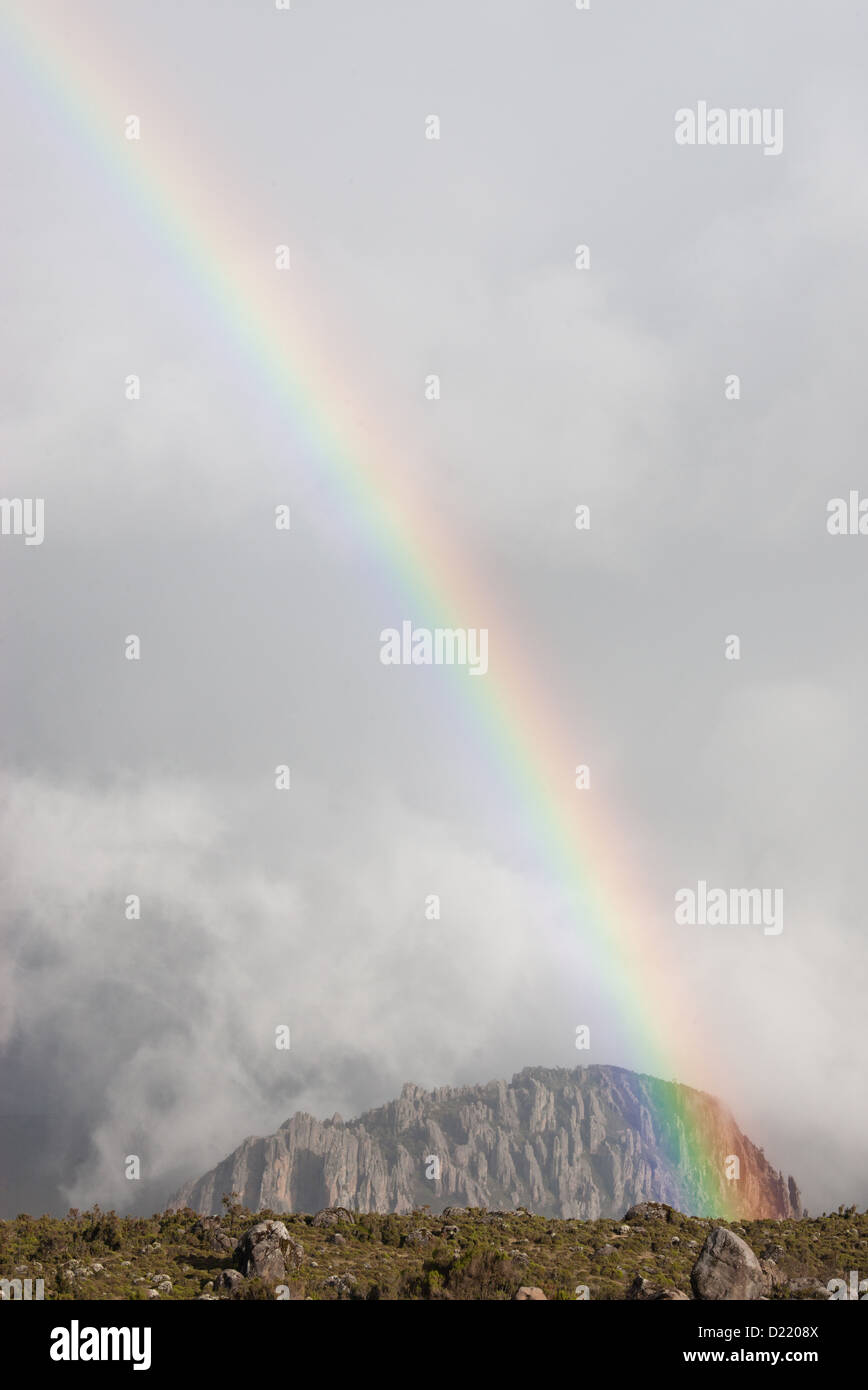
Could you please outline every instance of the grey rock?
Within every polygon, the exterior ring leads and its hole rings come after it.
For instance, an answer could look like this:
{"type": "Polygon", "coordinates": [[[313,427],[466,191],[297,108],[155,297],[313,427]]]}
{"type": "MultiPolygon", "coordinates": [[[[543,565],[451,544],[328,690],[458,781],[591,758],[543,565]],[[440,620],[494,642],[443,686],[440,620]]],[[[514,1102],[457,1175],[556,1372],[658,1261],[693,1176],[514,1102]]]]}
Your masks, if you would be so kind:
{"type": "Polygon", "coordinates": [[[800,1298],[813,1299],[830,1299],[830,1292],[827,1286],[817,1279],[808,1276],[789,1280],[787,1285],[789,1292],[800,1298]]]}
{"type": "Polygon", "coordinates": [[[217,1291],[230,1293],[240,1285],[244,1283],[244,1276],[236,1269],[229,1268],[221,1271],[214,1282],[214,1287],[217,1291]]]}
{"type": "Polygon", "coordinates": [[[626,1213],[623,1219],[625,1223],[648,1220],[655,1221],[668,1221],[671,1209],[667,1204],[651,1201],[647,1201],[633,1206],[626,1213]]]}
{"type": "Polygon", "coordinates": [[[312,1219],[311,1225],[318,1227],[335,1225],[341,1222],[349,1224],[355,1224],[354,1216],[351,1211],[344,1207],[329,1207],[318,1211],[312,1219]]]}
{"type": "Polygon", "coordinates": [[[536,1286],[520,1286],[513,1298],[513,1301],[547,1301],[547,1298],[542,1289],[536,1286]]]}
{"type": "Polygon", "coordinates": [[[767,1290],[767,1280],[755,1254],[743,1239],[725,1227],[716,1227],[709,1234],[691,1274],[691,1282],[696,1299],[727,1301],[758,1299],[767,1290]]]}
{"type": "Polygon", "coordinates": [[[286,1277],[287,1273],[300,1265],[304,1257],[303,1247],[291,1238],[285,1225],[282,1221],[267,1220],[258,1223],[245,1232],[234,1251],[233,1264],[239,1268],[244,1277],[258,1277],[267,1281],[277,1281],[286,1277]]]}

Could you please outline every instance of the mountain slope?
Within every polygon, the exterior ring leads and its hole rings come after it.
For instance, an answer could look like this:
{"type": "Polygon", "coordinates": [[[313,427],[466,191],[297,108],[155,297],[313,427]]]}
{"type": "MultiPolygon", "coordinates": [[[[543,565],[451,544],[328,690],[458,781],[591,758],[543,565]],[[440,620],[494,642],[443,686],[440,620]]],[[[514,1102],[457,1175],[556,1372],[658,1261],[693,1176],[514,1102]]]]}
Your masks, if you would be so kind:
{"type": "Polygon", "coordinates": [[[328,1122],[297,1112],[273,1136],[247,1139],[217,1167],[179,1191],[172,1204],[210,1214],[220,1211],[222,1194],[234,1191],[249,1210],[314,1211],[331,1205],[363,1211],[406,1212],[427,1203],[436,1212],[448,1205],[500,1208],[524,1207],[546,1216],[592,1219],[621,1216],[630,1205],[645,1200],[661,1201],[698,1216],[731,1213],[750,1218],[800,1216],[801,1200],[796,1182],[775,1171],[717,1099],[693,1089],[615,1067],[591,1066],[574,1069],[527,1068],[506,1082],[429,1091],[407,1083],[398,1099],[346,1123],[338,1115],[328,1122]],[[723,1161],[731,1154],[739,1158],[740,1178],[727,1182],[723,1161]],[[427,1177],[437,1159],[440,1180],[427,1177]]]}

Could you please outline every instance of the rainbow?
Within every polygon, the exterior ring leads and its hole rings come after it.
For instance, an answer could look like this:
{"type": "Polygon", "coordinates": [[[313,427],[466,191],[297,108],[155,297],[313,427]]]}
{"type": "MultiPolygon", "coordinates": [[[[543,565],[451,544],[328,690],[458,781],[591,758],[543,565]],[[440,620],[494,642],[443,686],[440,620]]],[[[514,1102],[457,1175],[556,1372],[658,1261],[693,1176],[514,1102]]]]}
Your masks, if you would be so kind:
{"type": "MultiPolygon", "coordinates": [[[[485,679],[468,679],[466,671],[455,670],[474,733],[524,809],[547,876],[556,886],[573,927],[559,947],[571,959],[576,979],[589,979],[610,1001],[622,1044],[654,1077],[672,1077],[677,1052],[685,1068],[695,1067],[701,1053],[694,1024],[697,1009],[679,988],[677,961],[663,959],[664,945],[632,901],[637,895],[615,827],[600,809],[599,794],[583,795],[574,789],[575,737],[519,647],[508,618],[498,624],[485,621],[490,602],[480,578],[448,534],[433,527],[433,512],[407,475],[404,460],[360,399],[352,397],[353,378],[336,382],[333,318],[326,338],[322,305],[304,305],[304,288],[294,282],[292,322],[274,292],[273,237],[262,238],[269,274],[238,259],[239,237],[223,204],[193,172],[193,161],[183,158],[181,128],[169,130],[162,108],[154,136],[143,113],[143,138],[136,143],[123,137],[130,99],[114,86],[115,63],[101,36],[82,32],[69,12],[49,20],[40,6],[0,4],[1,32],[35,100],[55,104],[79,158],[90,158],[172,256],[184,280],[252,366],[261,387],[273,397],[365,538],[373,559],[401,594],[395,617],[434,627],[488,626],[491,633],[491,669],[485,679]]],[[[749,1215],[721,1178],[723,1160],[696,1123],[695,1110],[678,1087],[662,1086],[660,1115],[685,1166],[701,1176],[683,1199],[698,1214],[726,1215],[727,1205],[749,1215]]]]}

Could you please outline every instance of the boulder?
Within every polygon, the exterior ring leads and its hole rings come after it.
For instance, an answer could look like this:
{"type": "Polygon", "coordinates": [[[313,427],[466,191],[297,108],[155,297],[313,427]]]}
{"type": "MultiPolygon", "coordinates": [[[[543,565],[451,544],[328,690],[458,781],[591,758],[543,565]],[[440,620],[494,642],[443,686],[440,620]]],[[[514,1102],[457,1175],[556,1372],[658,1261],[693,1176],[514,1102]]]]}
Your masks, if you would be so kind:
{"type": "Polygon", "coordinates": [[[355,1224],[353,1215],[348,1209],[341,1207],[331,1207],[320,1210],[313,1216],[311,1224],[316,1227],[331,1226],[343,1222],[349,1224],[355,1224]]]}
{"type": "Polygon", "coordinates": [[[215,1290],[225,1293],[230,1293],[241,1284],[244,1282],[244,1276],[237,1270],[230,1268],[222,1270],[214,1282],[214,1286],[215,1290]]]}
{"type": "Polygon", "coordinates": [[[766,1292],[768,1285],[767,1279],[755,1254],[743,1239],[725,1227],[715,1227],[706,1239],[691,1275],[691,1283],[696,1298],[704,1300],[728,1301],[757,1299],[766,1292]]]}
{"type": "Polygon", "coordinates": [[[633,1206],[628,1210],[623,1219],[627,1223],[646,1220],[661,1221],[669,1221],[672,1208],[665,1204],[651,1201],[647,1201],[633,1206]]]}
{"type": "Polygon", "coordinates": [[[790,1294],[800,1299],[814,1299],[829,1300],[831,1291],[819,1279],[808,1277],[802,1277],[793,1280],[789,1280],[787,1286],[790,1294]]]}
{"type": "Polygon", "coordinates": [[[234,1251],[233,1262],[245,1277],[256,1277],[272,1282],[284,1279],[289,1271],[298,1267],[304,1258],[304,1248],[292,1239],[284,1223],[276,1220],[267,1220],[258,1223],[245,1232],[234,1251]]]}
{"type": "Polygon", "coordinates": [[[513,1298],[513,1301],[547,1301],[546,1296],[540,1287],[532,1286],[520,1286],[513,1298]]]}

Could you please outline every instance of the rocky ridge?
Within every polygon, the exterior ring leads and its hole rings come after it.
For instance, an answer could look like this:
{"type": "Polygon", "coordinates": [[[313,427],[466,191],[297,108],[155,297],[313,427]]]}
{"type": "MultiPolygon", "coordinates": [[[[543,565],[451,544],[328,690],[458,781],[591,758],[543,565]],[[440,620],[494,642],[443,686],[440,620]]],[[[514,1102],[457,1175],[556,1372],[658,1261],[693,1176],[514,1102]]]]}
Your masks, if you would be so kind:
{"type": "Polygon", "coordinates": [[[183,1187],[171,1204],[207,1214],[218,1213],[224,1193],[235,1193],[246,1209],[291,1212],[343,1207],[353,1211],[406,1213],[426,1204],[435,1212],[448,1206],[526,1209],[555,1218],[593,1220],[612,1217],[637,1203],[656,1200],[698,1216],[733,1215],[782,1219],[801,1216],[801,1198],[795,1180],[775,1171],[718,1100],[692,1088],[615,1067],[593,1066],[568,1069],[527,1068],[507,1081],[429,1091],[405,1084],[398,1099],[346,1123],[337,1115],[325,1122],[303,1112],[294,1115],[272,1136],[248,1138],[211,1171],[183,1187]],[[740,1178],[727,1181],[723,1162],[730,1154],[739,1157],[740,1178]]]}

